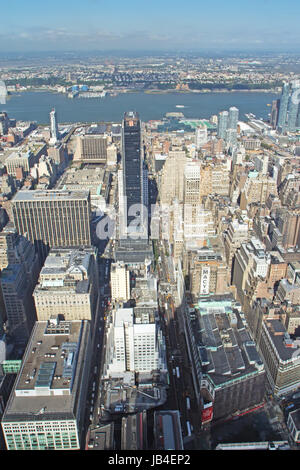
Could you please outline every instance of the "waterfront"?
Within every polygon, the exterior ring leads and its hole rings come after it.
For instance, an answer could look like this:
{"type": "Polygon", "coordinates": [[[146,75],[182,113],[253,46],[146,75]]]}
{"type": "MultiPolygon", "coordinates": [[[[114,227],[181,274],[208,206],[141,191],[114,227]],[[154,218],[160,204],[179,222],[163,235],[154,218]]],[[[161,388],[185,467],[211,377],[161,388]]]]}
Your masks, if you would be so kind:
{"type": "Polygon", "coordinates": [[[125,111],[132,110],[138,111],[143,121],[162,119],[167,112],[181,112],[188,118],[208,118],[213,115],[232,106],[236,106],[240,111],[240,119],[245,120],[245,113],[253,113],[259,118],[267,119],[271,109],[270,104],[280,96],[273,93],[257,92],[228,92],[222,93],[218,92],[206,93],[171,93],[149,94],[140,92],[136,93],[122,93],[116,96],[108,95],[104,98],[72,99],[63,94],[39,91],[41,92],[30,92],[12,93],[5,105],[0,103],[0,111],[6,111],[10,117],[18,120],[35,121],[39,124],[49,124],[49,113],[53,107],[56,109],[59,122],[97,122],[101,121],[114,122],[120,122],[125,111]],[[184,106],[177,109],[177,105],[184,106]]]}

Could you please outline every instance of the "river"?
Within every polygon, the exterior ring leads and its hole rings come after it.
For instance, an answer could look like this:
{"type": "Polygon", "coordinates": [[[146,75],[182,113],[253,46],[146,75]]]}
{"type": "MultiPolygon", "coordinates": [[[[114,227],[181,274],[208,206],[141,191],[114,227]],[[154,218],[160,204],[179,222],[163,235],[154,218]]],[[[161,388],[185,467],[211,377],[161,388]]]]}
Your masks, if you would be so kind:
{"type": "Polygon", "coordinates": [[[5,104],[0,104],[0,111],[6,111],[10,117],[18,120],[35,121],[39,124],[49,124],[49,113],[52,108],[56,109],[59,123],[84,122],[121,122],[124,112],[132,110],[139,112],[140,118],[145,121],[162,119],[167,112],[182,112],[186,118],[207,118],[223,110],[227,110],[231,106],[236,106],[240,111],[240,119],[245,120],[245,113],[253,113],[259,118],[267,119],[271,109],[270,104],[280,96],[273,93],[259,92],[222,92],[200,93],[167,93],[149,94],[140,92],[134,93],[122,93],[115,96],[108,95],[103,98],[68,98],[65,94],[41,91],[12,93],[5,104]],[[184,106],[177,109],[177,105],[184,106]]]}

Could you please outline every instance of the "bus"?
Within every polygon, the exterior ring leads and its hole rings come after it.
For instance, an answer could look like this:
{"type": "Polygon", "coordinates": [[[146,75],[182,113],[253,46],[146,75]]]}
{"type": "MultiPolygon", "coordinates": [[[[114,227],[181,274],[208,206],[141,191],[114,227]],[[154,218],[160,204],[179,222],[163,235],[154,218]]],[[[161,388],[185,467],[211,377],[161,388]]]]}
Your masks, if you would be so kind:
{"type": "Polygon", "coordinates": [[[188,397],[186,397],[186,404],[187,410],[190,410],[190,398],[188,397]]]}
{"type": "Polygon", "coordinates": [[[186,422],[188,436],[191,436],[192,434],[191,426],[189,421],[186,422]]]}

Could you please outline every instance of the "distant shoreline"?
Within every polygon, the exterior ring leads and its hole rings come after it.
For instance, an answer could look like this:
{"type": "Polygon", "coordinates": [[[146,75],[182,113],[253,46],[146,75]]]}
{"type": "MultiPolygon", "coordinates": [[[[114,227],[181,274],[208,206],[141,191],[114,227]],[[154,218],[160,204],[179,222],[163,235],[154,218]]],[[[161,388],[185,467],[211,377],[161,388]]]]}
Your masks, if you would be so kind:
{"type": "Polygon", "coordinates": [[[236,93],[234,92],[240,93],[238,92],[245,93],[270,93],[275,94],[279,92],[275,89],[218,89],[188,90],[178,90],[171,89],[167,90],[148,90],[144,91],[144,93],[149,94],[162,94],[166,93],[189,94],[194,94],[221,93],[236,93]]]}
{"type": "MultiPolygon", "coordinates": [[[[219,93],[263,93],[280,94],[276,89],[219,89],[187,90],[177,90],[173,89],[161,90],[157,89],[149,90],[137,90],[129,89],[122,91],[107,91],[107,94],[114,93],[120,94],[127,93],[134,93],[157,94],[168,94],[172,93],[181,95],[182,94],[196,94],[219,93]]],[[[9,91],[9,94],[21,93],[32,92],[40,92],[62,94],[62,95],[67,94],[67,92],[62,92],[57,90],[40,88],[30,88],[32,89],[22,90],[9,91]]]]}

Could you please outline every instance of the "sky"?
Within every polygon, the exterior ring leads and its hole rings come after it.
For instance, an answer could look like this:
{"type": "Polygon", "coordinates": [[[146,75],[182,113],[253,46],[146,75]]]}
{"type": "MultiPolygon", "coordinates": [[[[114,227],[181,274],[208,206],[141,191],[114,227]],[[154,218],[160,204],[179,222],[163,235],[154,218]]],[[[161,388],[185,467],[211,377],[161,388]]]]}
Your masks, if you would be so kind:
{"type": "Polygon", "coordinates": [[[300,31],[299,24],[300,4],[299,0],[138,0],[52,0],[45,2],[38,0],[11,0],[0,3],[0,52],[61,51],[118,50],[199,51],[204,50],[267,51],[297,51],[300,46],[300,31]]]}

